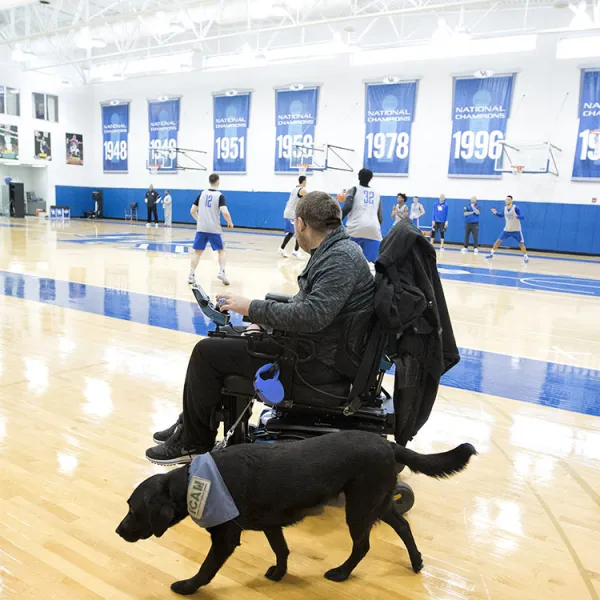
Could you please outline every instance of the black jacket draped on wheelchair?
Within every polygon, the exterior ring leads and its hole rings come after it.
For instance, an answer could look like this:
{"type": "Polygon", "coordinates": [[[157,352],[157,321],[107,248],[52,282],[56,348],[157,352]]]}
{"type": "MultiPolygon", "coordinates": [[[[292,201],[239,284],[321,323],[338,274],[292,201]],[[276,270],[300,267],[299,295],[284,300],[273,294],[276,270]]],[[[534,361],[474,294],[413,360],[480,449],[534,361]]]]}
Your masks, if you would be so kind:
{"type": "MultiPolygon", "coordinates": [[[[293,334],[273,328],[272,332],[254,334],[258,340],[266,338],[275,341],[281,350],[276,356],[259,356],[277,363],[284,390],[284,401],[262,413],[258,426],[249,426],[247,412],[236,428],[229,443],[302,439],[344,429],[361,429],[384,435],[393,434],[397,442],[405,445],[427,421],[434,403],[441,376],[460,360],[436,264],[435,251],[413,224],[402,220],[383,240],[376,266],[374,303],[371,310],[360,311],[340,328],[340,323],[320,338],[300,333],[293,334]],[[298,373],[297,363],[311,361],[317,356],[335,367],[344,377],[338,382],[316,388],[307,384],[298,373]],[[383,388],[384,375],[391,370],[395,371],[393,396],[383,388]],[[340,330],[343,336],[335,341],[337,350],[332,353],[330,344],[340,330]]],[[[216,418],[223,421],[226,431],[232,427],[255,394],[254,381],[234,375],[226,376],[222,392],[223,401],[216,418]]],[[[296,297],[272,294],[250,309],[251,320],[267,326],[278,304],[302,300],[304,272],[299,278],[300,292],[296,297]]],[[[218,327],[210,336],[228,336],[227,330],[218,327]]],[[[253,337],[248,339],[248,352],[253,353],[253,337]]]]}

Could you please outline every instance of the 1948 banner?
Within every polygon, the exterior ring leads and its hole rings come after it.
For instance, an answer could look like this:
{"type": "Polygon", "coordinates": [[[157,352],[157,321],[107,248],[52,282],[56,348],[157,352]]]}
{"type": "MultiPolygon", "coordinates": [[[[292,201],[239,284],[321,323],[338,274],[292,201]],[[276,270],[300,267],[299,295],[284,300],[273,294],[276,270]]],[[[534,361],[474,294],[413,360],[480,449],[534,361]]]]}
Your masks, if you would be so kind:
{"type": "Polygon", "coordinates": [[[496,162],[502,155],[502,146],[500,142],[504,140],[509,116],[514,80],[514,74],[509,75],[483,78],[455,78],[454,86],[453,126],[448,175],[462,177],[486,177],[501,176],[495,169],[496,162]]]}
{"type": "Polygon", "coordinates": [[[102,105],[103,149],[103,166],[104,172],[123,173],[128,171],[128,156],[129,112],[129,102],[122,103],[111,103],[102,105]]]}
{"type": "Polygon", "coordinates": [[[366,91],[366,111],[365,118],[366,122],[364,152],[364,165],[376,174],[397,175],[408,175],[411,133],[417,85],[417,81],[409,81],[393,84],[367,84],[366,91]]]}

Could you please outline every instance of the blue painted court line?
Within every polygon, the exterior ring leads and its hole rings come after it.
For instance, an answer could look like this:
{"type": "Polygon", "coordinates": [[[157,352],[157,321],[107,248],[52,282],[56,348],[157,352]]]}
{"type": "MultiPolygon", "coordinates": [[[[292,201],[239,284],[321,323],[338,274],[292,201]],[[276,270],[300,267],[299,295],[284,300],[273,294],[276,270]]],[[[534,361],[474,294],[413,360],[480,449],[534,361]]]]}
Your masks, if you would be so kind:
{"type": "Polygon", "coordinates": [[[495,269],[490,261],[490,267],[486,268],[448,264],[437,264],[442,279],[447,280],[511,287],[526,290],[537,290],[600,297],[600,280],[574,277],[511,271],[495,269]]]}
{"type": "MultiPolygon", "coordinates": [[[[589,258],[588,259],[582,258],[576,258],[572,256],[550,256],[543,254],[528,253],[529,259],[540,259],[554,261],[579,262],[596,264],[600,267],[600,259],[596,260],[589,258]]],[[[522,259],[521,252],[515,249],[515,252],[500,251],[496,251],[494,255],[510,256],[522,259]]],[[[446,246],[444,252],[448,251],[455,252],[461,252],[462,247],[450,247],[446,246]]],[[[488,253],[489,249],[481,248],[480,251],[480,255],[488,253]]],[[[473,252],[471,249],[469,253],[473,252]]]]}
{"type": "MultiPolygon", "coordinates": [[[[489,352],[461,348],[461,363],[444,376],[442,384],[450,387],[493,395],[600,417],[600,371],[489,352]]],[[[0,271],[0,294],[55,306],[157,327],[204,336],[212,324],[200,311],[196,303],[120,290],[22,274],[0,271]]],[[[235,324],[241,324],[240,315],[234,315],[235,324]]]]}

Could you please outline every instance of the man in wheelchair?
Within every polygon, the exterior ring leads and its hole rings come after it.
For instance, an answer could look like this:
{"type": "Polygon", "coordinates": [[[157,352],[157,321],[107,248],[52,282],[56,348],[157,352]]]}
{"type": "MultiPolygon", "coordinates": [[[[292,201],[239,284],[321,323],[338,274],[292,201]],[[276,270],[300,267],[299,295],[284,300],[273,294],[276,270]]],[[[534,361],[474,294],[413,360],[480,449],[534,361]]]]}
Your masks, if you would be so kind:
{"type": "Polygon", "coordinates": [[[219,296],[221,310],[229,310],[242,314],[252,322],[269,329],[295,334],[293,345],[284,351],[277,338],[249,333],[238,336],[208,337],[197,343],[190,358],[183,391],[183,412],[177,422],[169,428],[154,435],[154,440],[158,445],[146,451],[147,459],[158,464],[174,464],[189,461],[196,455],[213,449],[219,424],[214,416],[222,401],[222,390],[226,377],[234,375],[252,381],[259,368],[272,361],[274,356],[281,356],[284,364],[293,364],[294,396],[303,388],[306,403],[342,404],[348,398],[348,391],[360,364],[372,323],[375,285],[367,262],[358,246],[351,241],[341,222],[341,211],[338,203],[325,193],[315,191],[304,196],[298,203],[295,222],[296,235],[301,248],[312,256],[298,279],[299,292],[287,302],[272,300],[252,300],[230,295],[219,296]]]}

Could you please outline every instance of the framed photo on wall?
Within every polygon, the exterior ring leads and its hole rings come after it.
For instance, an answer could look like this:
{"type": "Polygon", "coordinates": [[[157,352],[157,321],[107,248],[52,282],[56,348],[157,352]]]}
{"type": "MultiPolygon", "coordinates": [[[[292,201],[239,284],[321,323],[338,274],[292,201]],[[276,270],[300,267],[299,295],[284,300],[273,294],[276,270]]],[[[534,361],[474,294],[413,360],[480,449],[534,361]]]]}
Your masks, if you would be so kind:
{"type": "Polygon", "coordinates": [[[51,135],[49,132],[35,131],[34,134],[34,150],[36,159],[52,161],[51,146],[51,135]]]}
{"type": "Polygon", "coordinates": [[[5,159],[18,160],[19,156],[18,131],[18,127],[16,125],[2,124],[0,122],[0,158],[5,159]]]}
{"type": "Polygon", "coordinates": [[[84,154],[83,145],[83,136],[80,134],[65,133],[66,151],[66,163],[72,165],[83,165],[84,154]]]}

